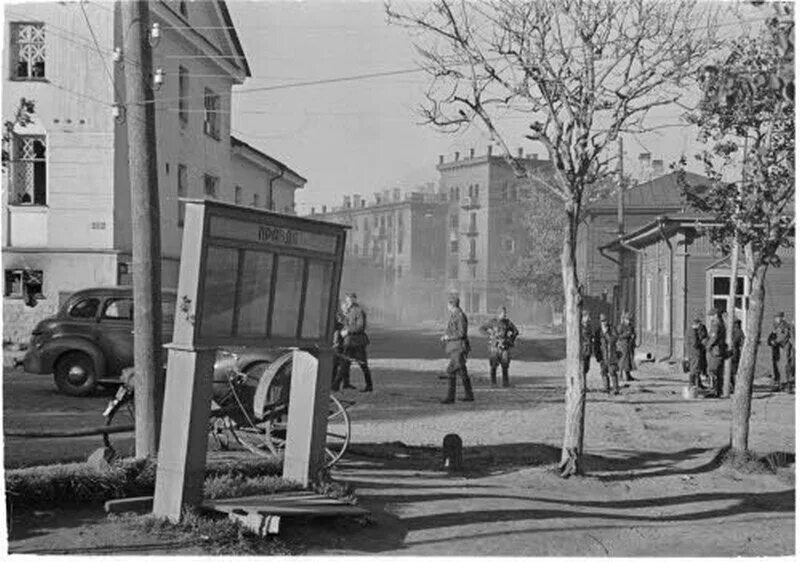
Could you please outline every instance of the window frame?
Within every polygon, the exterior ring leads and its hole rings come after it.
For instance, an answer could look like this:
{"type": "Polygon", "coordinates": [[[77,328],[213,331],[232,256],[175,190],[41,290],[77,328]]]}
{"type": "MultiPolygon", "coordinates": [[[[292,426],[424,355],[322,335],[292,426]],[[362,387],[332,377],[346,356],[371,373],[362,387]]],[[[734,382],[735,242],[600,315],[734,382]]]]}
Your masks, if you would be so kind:
{"type": "Polygon", "coordinates": [[[48,82],[47,73],[47,52],[46,54],[47,40],[45,22],[41,21],[15,21],[9,23],[9,51],[10,55],[9,66],[9,78],[12,81],[27,82],[48,82]],[[19,76],[18,72],[19,64],[19,29],[24,26],[36,26],[41,27],[42,33],[42,40],[43,76],[32,76],[32,70],[33,66],[28,62],[27,76],[19,76]]]}
{"type": "Polygon", "coordinates": [[[176,176],[177,185],[176,185],[178,201],[177,214],[177,224],[178,228],[183,228],[185,221],[185,203],[179,199],[187,196],[188,188],[188,169],[185,164],[179,163],[176,176]]]}
{"type": "Polygon", "coordinates": [[[190,109],[189,104],[190,91],[189,74],[189,70],[181,64],[178,70],[178,115],[180,126],[185,129],[188,126],[190,109]]]}
{"type": "Polygon", "coordinates": [[[216,176],[208,173],[204,173],[203,178],[203,192],[205,197],[216,200],[220,197],[218,191],[220,180],[219,176],[216,176]]]}
{"type": "Polygon", "coordinates": [[[204,90],[204,131],[205,135],[210,137],[217,141],[221,141],[221,96],[206,86],[204,90]]]}
{"type": "Polygon", "coordinates": [[[234,188],[234,204],[239,205],[241,204],[243,189],[240,185],[235,185],[234,188]]]}
{"type": "Polygon", "coordinates": [[[38,275],[41,280],[39,292],[32,296],[37,300],[42,300],[46,298],[43,293],[44,281],[44,274],[43,270],[31,270],[23,268],[12,268],[4,269],[4,298],[11,299],[22,299],[25,295],[25,284],[29,281],[25,278],[38,275]],[[9,274],[19,277],[19,293],[13,292],[8,283],[9,274]]]}
{"type": "Polygon", "coordinates": [[[120,321],[133,322],[133,317],[134,313],[133,308],[133,298],[131,297],[119,296],[121,297],[110,297],[104,301],[100,315],[100,320],[120,321]],[[128,317],[108,316],[107,313],[112,304],[126,301],[130,302],[130,316],[128,317]]]}
{"type": "Polygon", "coordinates": [[[48,172],[48,143],[46,135],[36,134],[29,135],[25,134],[11,133],[11,153],[13,157],[9,163],[9,190],[14,200],[8,202],[11,206],[37,206],[42,207],[47,206],[49,177],[48,172]],[[43,149],[44,156],[40,158],[35,157],[31,158],[23,157],[21,151],[24,144],[28,139],[32,143],[39,142],[43,149]],[[31,167],[31,179],[30,192],[26,186],[21,190],[21,182],[18,177],[20,170],[27,166],[31,167]],[[42,166],[43,185],[37,190],[36,178],[37,164],[42,166]],[[27,202],[21,199],[27,194],[31,197],[27,202]],[[37,193],[42,196],[37,198],[37,193]]]}
{"type": "Polygon", "coordinates": [[[101,309],[101,299],[97,297],[85,296],[76,301],[70,305],[66,312],[67,317],[72,319],[87,320],[89,319],[96,320],[101,309]],[[77,316],[72,313],[78,305],[88,301],[96,301],[96,307],[93,316],[77,316]]]}

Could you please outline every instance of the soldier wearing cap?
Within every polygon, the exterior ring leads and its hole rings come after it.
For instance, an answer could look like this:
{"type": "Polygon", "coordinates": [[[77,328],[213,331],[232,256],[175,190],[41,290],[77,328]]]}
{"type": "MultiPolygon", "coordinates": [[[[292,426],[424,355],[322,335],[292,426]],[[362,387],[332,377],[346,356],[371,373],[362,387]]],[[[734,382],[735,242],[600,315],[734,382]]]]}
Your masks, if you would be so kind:
{"type": "Polygon", "coordinates": [[[591,355],[595,354],[595,329],[592,324],[590,314],[588,310],[584,310],[582,313],[580,335],[580,345],[583,374],[585,376],[588,372],[590,368],[591,355]]]}
{"type": "Polygon", "coordinates": [[[618,368],[617,332],[609,322],[605,314],[600,314],[600,325],[596,332],[595,338],[596,356],[601,368],[601,375],[603,379],[605,393],[611,393],[611,388],[609,382],[609,375],[613,383],[613,394],[619,395],[618,368]]]}
{"type": "Polygon", "coordinates": [[[794,356],[793,345],[793,335],[791,327],[786,321],[783,312],[778,312],[775,316],[773,329],[768,338],[767,343],[772,349],[773,381],[773,390],[786,390],[790,388],[794,378],[793,367],[794,356]],[[781,377],[780,363],[782,352],[785,358],[785,378],[782,382],[781,377]]]}
{"type": "Polygon", "coordinates": [[[698,389],[701,388],[701,376],[705,374],[707,367],[704,341],[707,337],[707,330],[702,319],[702,314],[698,311],[695,315],[691,325],[688,329],[685,338],[685,351],[689,374],[690,385],[698,389]]]}
{"type": "Polygon", "coordinates": [[[736,382],[736,377],[742,353],[745,337],[741,324],[741,319],[737,318],[733,320],[731,339],[732,350],[731,351],[731,389],[733,392],[736,382]]]}
{"type": "Polygon", "coordinates": [[[448,394],[440,403],[449,404],[455,402],[456,386],[456,377],[460,376],[464,390],[463,401],[474,401],[474,397],[471,382],[467,370],[467,356],[470,351],[470,345],[468,337],[468,321],[466,315],[460,308],[460,302],[457,295],[451,294],[448,298],[447,306],[449,314],[448,323],[445,332],[441,339],[445,347],[445,352],[450,359],[446,369],[446,374],[448,381],[448,394]]]}
{"type": "Polygon", "coordinates": [[[368,362],[366,348],[370,342],[366,333],[367,325],[366,313],[358,304],[356,294],[351,292],[345,295],[343,314],[341,320],[343,327],[340,333],[343,340],[343,360],[341,364],[341,379],[345,384],[345,388],[350,387],[349,380],[350,362],[356,362],[362,370],[365,381],[365,385],[361,392],[371,392],[374,388],[368,362]]]}
{"type": "Polygon", "coordinates": [[[635,380],[631,373],[636,369],[634,358],[634,353],[636,345],[636,336],[630,313],[626,311],[621,315],[621,322],[617,329],[618,336],[617,347],[620,353],[619,368],[623,378],[626,382],[635,380]]]}
{"type": "Polygon", "coordinates": [[[488,337],[490,373],[491,385],[497,385],[497,369],[500,365],[502,372],[502,387],[509,387],[510,350],[514,345],[519,333],[518,329],[507,316],[507,310],[505,306],[500,306],[496,317],[483,324],[480,328],[480,333],[488,337]]]}
{"type": "Polygon", "coordinates": [[[722,390],[724,363],[727,355],[726,348],[726,328],[720,312],[715,308],[711,308],[708,312],[709,321],[708,332],[704,343],[706,351],[707,372],[712,381],[714,386],[712,396],[717,397],[721,396],[722,390]]]}

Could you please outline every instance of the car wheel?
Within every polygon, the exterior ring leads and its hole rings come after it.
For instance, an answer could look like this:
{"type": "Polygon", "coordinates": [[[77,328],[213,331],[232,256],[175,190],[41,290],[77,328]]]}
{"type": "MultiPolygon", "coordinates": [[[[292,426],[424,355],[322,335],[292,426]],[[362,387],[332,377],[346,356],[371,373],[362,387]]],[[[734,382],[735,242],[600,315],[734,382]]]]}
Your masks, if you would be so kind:
{"type": "Polygon", "coordinates": [[[60,358],[56,365],[54,374],[55,384],[62,393],[72,396],[76,396],[80,397],[89,395],[93,392],[97,384],[97,376],[92,359],[87,354],[80,352],[69,352],[60,358]]]}

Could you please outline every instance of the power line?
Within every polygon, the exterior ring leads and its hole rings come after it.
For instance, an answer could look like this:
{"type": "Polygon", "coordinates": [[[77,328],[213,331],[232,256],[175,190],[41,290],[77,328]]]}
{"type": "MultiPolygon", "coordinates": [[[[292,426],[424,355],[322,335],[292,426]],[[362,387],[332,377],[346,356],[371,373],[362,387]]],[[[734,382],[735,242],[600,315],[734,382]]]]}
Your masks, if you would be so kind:
{"type": "Polygon", "coordinates": [[[102,65],[108,76],[112,88],[115,94],[115,99],[122,99],[117,88],[116,82],[101,51],[97,37],[86,12],[83,2],[79,4],[85,21],[87,25],[95,46],[97,53],[101,60],[102,65]]]}

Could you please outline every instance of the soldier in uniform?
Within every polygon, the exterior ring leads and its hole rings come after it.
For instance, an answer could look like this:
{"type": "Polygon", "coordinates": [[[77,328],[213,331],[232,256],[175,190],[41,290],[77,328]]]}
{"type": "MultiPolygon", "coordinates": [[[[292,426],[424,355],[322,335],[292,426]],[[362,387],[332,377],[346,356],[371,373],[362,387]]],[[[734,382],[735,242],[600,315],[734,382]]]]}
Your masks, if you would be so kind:
{"type": "Polygon", "coordinates": [[[745,336],[741,326],[741,319],[737,318],[733,321],[731,339],[732,346],[731,361],[731,392],[734,388],[736,383],[736,378],[744,344],[745,336]]]}
{"type": "Polygon", "coordinates": [[[707,331],[702,319],[702,314],[698,312],[695,317],[686,334],[685,340],[686,358],[688,362],[690,385],[698,389],[702,388],[701,377],[706,371],[706,358],[704,341],[707,337],[707,331]]]}
{"type": "Polygon", "coordinates": [[[509,387],[510,350],[514,345],[519,332],[516,326],[507,316],[507,310],[505,306],[501,306],[498,310],[497,317],[490,320],[480,327],[480,334],[488,336],[490,375],[492,385],[496,385],[497,369],[500,365],[502,372],[502,387],[509,387]]]}
{"type": "Polygon", "coordinates": [[[613,394],[619,395],[618,368],[617,333],[614,328],[609,323],[605,314],[600,314],[600,325],[596,332],[595,338],[596,356],[601,368],[601,375],[603,379],[604,387],[606,393],[611,393],[611,388],[609,382],[609,375],[613,382],[613,394]]]}
{"type": "Polygon", "coordinates": [[[627,382],[635,380],[631,373],[636,368],[634,358],[634,352],[636,345],[636,337],[635,330],[632,324],[630,312],[625,311],[621,317],[621,322],[617,330],[618,335],[617,348],[620,353],[619,368],[623,376],[623,380],[627,382]]]}
{"type": "Polygon", "coordinates": [[[369,343],[369,339],[366,333],[367,323],[366,312],[358,305],[356,293],[348,293],[345,297],[345,305],[342,320],[343,327],[340,333],[343,339],[343,344],[342,379],[345,383],[345,388],[349,387],[349,379],[350,363],[354,361],[359,365],[364,375],[365,385],[361,392],[371,392],[374,388],[368,363],[366,347],[369,343]]]}
{"type": "Polygon", "coordinates": [[[467,370],[467,356],[470,350],[469,340],[467,335],[468,321],[466,316],[459,306],[460,302],[457,295],[449,295],[447,307],[450,314],[445,333],[441,338],[445,348],[445,352],[449,357],[449,362],[446,369],[446,373],[448,381],[448,394],[440,403],[449,404],[455,402],[456,386],[456,377],[460,376],[464,389],[464,396],[463,401],[474,401],[474,397],[471,382],[467,370]]]}
{"type": "Polygon", "coordinates": [[[719,311],[715,308],[711,308],[708,312],[709,321],[708,334],[704,343],[706,351],[706,358],[708,374],[712,379],[714,385],[712,397],[720,397],[722,393],[724,363],[726,356],[726,328],[719,311]]]}
{"type": "Polygon", "coordinates": [[[775,316],[773,329],[768,338],[767,343],[772,349],[773,381],[773,389],[774,391],[790,388],[790,380],[793,380],[793,373],[790,372],[794,360],[793,341],[793,334],[791,328],[785,319],[783,312],[778,312],[775,316]],[[779,365],[781,358],[781,350],[784,350],[786,379],[782,381],[779,365]]]}
{"type": "Polygon", "coordinates": [[[580,338],[581,360],[584,377],[590,369],[590,361],[593,354],[595,354],[595,331],[592,325],[589,311],[585,310],[582,312],[580,338]]]}

